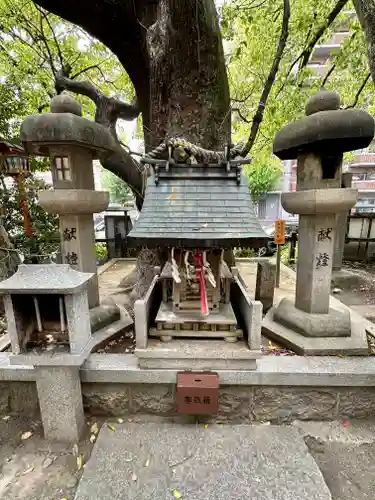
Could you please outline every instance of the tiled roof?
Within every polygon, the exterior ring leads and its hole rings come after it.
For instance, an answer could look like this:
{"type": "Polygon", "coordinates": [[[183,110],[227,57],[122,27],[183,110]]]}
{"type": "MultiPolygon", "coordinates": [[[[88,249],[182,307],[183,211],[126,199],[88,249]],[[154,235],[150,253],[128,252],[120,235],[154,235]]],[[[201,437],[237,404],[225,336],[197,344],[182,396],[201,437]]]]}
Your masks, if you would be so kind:
{"type": "Polygon", "coordinates": [[[168,172],[161,173],[157,183],[155,183],[155,176],[151,176],[148,180],[143,207],[138,220],[133,230],[129,233],[129,237],[136,239],[136,243],[147,245],[200,246],[212,246],[229,247],[250,244],[254,246],[264,244],[266,236],[255,214],[247,181],[243,177],[238,185],[236,176],[233,172],[227,173],[225,166],[211,167],[205,171],[200,168],[191,166],[184,170],[179,166],[171,166],[168,172]]]}

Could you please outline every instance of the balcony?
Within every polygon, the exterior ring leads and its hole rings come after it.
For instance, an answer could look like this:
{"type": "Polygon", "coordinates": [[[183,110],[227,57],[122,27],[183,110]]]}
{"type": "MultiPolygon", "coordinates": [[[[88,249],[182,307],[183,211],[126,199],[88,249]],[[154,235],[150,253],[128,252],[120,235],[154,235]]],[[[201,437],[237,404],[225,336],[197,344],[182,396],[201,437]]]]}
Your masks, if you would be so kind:
{"type": "Polygon", "coordinates": [[[353,160],[350,164],[349,167],[362,167],[360,166],[369,167],[375,167],[375,153],[365,152],[364,153],[356,154],[355,158],[353,160]]]}
{"type": "Polygon", "coordinates": [[[312,60],[313,62],[317,61],[318,62],[324,62],[331,56],[338,53],[340,49],[340,43],[325,43],[327,44],[316,45],[314,51],[313,50],[312,60]]]}
{"type": "Polygon", "coordinates": [[[360,191],[375,191],[375,180],[359,180],[357,181],[352,181],[352,187],[357,189],[360,191]]]}

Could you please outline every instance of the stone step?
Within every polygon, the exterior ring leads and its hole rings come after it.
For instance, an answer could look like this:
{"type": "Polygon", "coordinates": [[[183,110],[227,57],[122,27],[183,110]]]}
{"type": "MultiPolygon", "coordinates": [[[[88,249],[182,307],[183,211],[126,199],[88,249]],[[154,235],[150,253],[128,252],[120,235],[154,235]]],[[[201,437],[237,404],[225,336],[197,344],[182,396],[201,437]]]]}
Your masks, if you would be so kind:
{"type": "Polygon", "coordinates": [[[248,426],[210,425],[206,428],[202,425],[182,425],[163,423],[148,423],[142,424],[129,423],[122,425],[115,424],[115,431],[111,430],[104,424],[100,432],[91,457],[86,465],[76,493],[75,500],[163,500],[178,498],[188,500],[331,500],[331,494],[315,461],[309,453],[301,432],[296,428],[288,426],[248,426]]]}
{"type": "Polygon", "coordinates": [[[147,349],[136,349],[135,353],[138,358],[140,368],[150,369],[155,368],[190,370],[218,370],[222,369],[231,370],[251,370],[256,369],[256,359],[260,357],[261,352],[249,349],[246,342],[242,340],[231,343],[224,340],[208,339],[196,339],[186,338],[180,339],[176,338],[168,342],[164,342],[156,339],[148,338],[147,349]]]}

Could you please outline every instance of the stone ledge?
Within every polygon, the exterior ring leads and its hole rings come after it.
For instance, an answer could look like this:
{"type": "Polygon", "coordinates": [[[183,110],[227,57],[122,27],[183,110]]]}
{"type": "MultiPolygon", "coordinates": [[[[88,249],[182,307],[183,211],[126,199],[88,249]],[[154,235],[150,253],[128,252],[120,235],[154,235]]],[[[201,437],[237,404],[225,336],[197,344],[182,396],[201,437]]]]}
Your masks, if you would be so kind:
{"type": "Polygon", "coordinates": [[[98,267],[97,272],[98,276],[105,272],[106,271],[119,261],[123,261],[136,264],[137,259],[135,258],[116,258],[118,257],[111,259],[107,262],[101,266],[98,267]]]}
{"type": "MultiPolygon", "coordinates": [[[[375,387],[375,361],[373,357],[356,357],[340,358],[328,356],[313,356],[309,357],[295,356],[276,357],[272,356],[263,356],[258,360],[257,371],[245,371],[223,370],[219,371],[221,385],[282,386],[296,386],[365,387],[375,387]]],[[[81,369],[81,382],[99,383],[146,384],[175,384],[177,370],[168,370],[156,369],[140,370],[136,356],[129,354],[91,354],[81,369]]],[[[0,353],[0,381],[35,381],[35,375],[33,366],[9,365],[9,353],[0,353]]]]}
{"type": "Polygon", "coordinates": [[[3,381],[35,381],[35,374],[33,366],[13,365],[10,364],[10,353],[0,352],[0,380],[3,381]]]}
{"type": "MultiPolygon", "coordinates": [[[[290,356],[286,357],[263,356],[258,360],[257,371],[251,371],[218,370],[220,378],[220,385],[287,386],[309,386],[364,387],[375,386],[375,363],[373,358],[367,357],[359,358],[315,357],[290,356]]],[[[92,354],[81,369],[81,382],[167,384],[176,382],[176,375],[178,370],[148,369],[141,370],[138,366],[135,355],[107,354],[92,354]]]]}

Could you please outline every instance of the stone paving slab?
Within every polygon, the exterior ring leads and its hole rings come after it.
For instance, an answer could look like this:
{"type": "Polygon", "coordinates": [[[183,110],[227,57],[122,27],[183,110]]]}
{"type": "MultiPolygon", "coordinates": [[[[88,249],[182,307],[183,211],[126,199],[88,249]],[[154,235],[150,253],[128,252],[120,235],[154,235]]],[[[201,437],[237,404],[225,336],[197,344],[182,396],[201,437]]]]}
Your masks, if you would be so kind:
{"type": "Polygon", "coordinates": [[[166,500],[176,498],[172,493],[175,489],[182,494],[181,500],[331,500],[331,495],[321,473],[306,446],[301,432],[297,428],[278,426],[227,426],[223,425],[203,426],[147,423],[143,424],[128,423],[124,425],[115,425],[115,432],[103,425],[92,455],[86,466],[74,500],[166,500]]]}

